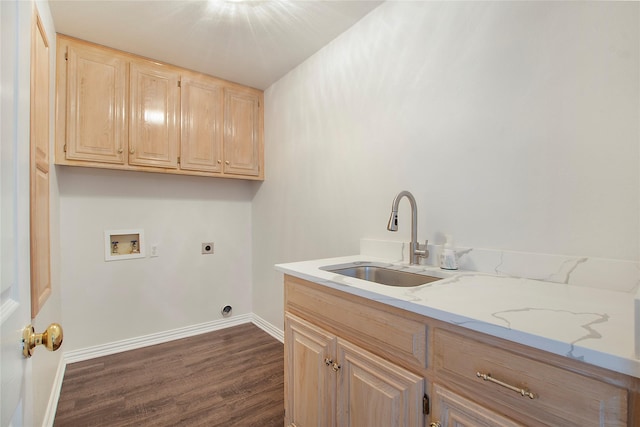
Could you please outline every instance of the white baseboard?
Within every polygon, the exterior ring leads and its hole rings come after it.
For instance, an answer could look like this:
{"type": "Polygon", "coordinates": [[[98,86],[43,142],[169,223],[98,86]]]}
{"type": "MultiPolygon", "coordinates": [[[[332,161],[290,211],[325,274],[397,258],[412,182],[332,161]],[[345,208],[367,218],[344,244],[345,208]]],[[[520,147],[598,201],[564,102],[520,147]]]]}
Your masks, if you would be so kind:
{"type": "Polygon", "coordinates": [[[82,349],[65,352],[64,357],[66,363],[73,363],[144,347],[189,337],[242,324],[252,322],[252,313],[232,317],[227,319],[221,319],[213,321],[171,330],[114,342],[82,349]]]}
{"type": "Polygon", "coordinates": [[[281,330],[254,313],[252,315],[252,323],[279,341],[284,343],[284,331],[281,330]]]}
{"type": "Polygon", "coordinates": [[[252,323],[279,341],[284,343],[284,332],[255,314],[251,313],[231,317],[227,319],[222,319],[167,331],[86,348],[65,352],[60,360],[42,427],[49,427],[53,426],[65,371],[67,364],[78,362],[131,350],[193,336],[247,323],[252,323]]]}
{"type": "Polygon", "coordinates": [[[63,357],[60,357],[50,396],[45,414],[43,421],[43,427],[52,427],[54,423],[58,403],[65,371],[66,369],[66,365],[63,354],[63,357]]]}

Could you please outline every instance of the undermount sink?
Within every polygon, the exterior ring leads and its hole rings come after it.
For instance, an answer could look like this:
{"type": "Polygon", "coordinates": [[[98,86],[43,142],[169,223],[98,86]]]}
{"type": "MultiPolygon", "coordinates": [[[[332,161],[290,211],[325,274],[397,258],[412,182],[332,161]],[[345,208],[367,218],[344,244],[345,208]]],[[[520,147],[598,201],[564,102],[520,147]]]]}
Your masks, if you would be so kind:
{"type": "Polygon", "coordinates": [[[413,287],[433,282],[443,278],[391,269],[372,263],[355,263],[350,265],[341,265],[320,267],[322,270],[377,283],[389,286],[404,287],[413,287]]]}

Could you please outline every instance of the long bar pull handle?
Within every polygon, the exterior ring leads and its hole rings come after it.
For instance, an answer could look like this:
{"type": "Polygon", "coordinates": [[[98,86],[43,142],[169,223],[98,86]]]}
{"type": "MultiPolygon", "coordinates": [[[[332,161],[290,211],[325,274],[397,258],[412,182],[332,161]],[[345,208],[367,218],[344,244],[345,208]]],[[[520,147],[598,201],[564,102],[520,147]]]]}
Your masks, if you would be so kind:
{"type": "Polygon", "coordinates": [[[528,391],[528,390],[516,387],[496,379],[492,377],[490,373],[485,373],[477,372],[476,375],[479,378],[483,379],[484,381],[488,381],[496,384],[511,390],[519,394],[524,397],[528,397],[535,400],[536,396],[533,392],[528,391]]]}

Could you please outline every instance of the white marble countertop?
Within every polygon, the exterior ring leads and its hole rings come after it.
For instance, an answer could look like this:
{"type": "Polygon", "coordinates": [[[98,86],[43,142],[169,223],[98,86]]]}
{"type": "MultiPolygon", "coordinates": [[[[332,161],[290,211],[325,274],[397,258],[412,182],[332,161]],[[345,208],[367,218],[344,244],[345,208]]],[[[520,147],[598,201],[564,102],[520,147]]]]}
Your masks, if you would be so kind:
{"type": "Polygon", "coordinates": [[[461,271],[448,271],[426,266],[411,266],[365,255],[348,256],[275,265],[278,271],[336,289],[446,322],[581,361],[621,373],[640,378],[640,360],[635,357],[634,320],[634,294],[622,292],[535,280],[461,271]],[[444,280],[409,288],[387,286],[322,270],[320,267],[364,261],[370,261],[387,264],[392,268],[440,277],[444,280]]]}

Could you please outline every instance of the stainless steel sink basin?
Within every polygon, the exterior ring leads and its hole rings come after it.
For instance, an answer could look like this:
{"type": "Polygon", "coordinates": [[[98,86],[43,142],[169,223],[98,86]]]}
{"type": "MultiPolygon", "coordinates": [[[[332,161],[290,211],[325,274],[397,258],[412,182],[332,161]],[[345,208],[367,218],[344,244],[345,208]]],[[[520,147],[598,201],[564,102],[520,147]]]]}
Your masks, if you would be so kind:
{"type": "Polygon", "coordinates": [[[342,265],[322,267],[321,269],[327,271],[343,275],[373,282],[389,286],[406,287],[413,287],[443,279],[441,278],[427,275],[419,274],[387,268],[373,264],[356,264],[352,265],[342,265]]]}

